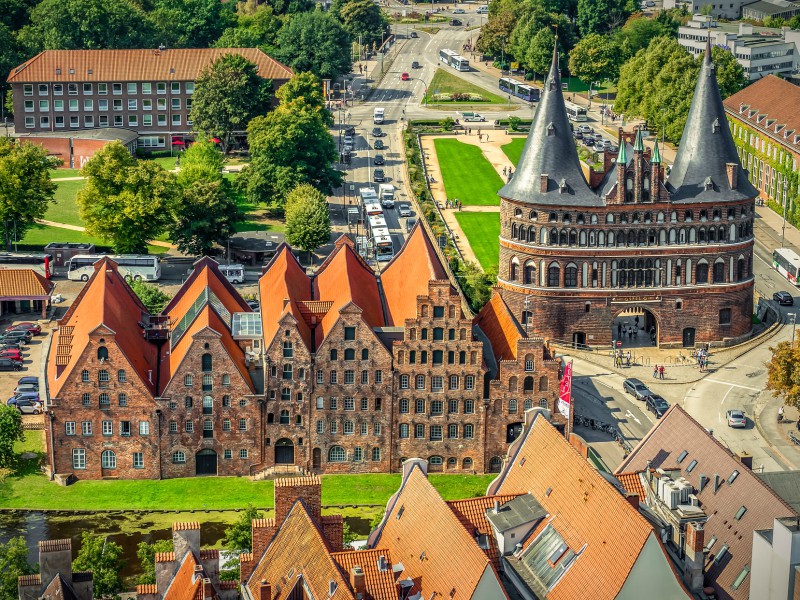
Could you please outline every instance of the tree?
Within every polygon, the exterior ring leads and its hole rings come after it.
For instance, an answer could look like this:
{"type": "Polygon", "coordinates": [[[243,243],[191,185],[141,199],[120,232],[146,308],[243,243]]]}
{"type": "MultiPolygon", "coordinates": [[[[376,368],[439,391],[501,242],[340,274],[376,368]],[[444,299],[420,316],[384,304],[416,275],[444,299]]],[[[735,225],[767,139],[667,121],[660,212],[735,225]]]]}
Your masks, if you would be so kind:
{"type": "Polygon", "coordinates": [[[95,598],[101,598],[105,596],[114,594],[122,590],[122,584],[120,573],[123,563],[121,559],[123,551],[122,547],[114,542],[107,540],[104,536],[84,531],[82,534],[80,551],[73,563],[73,572],[91,571],[93,575],[93,593],[95,598]]]}
{"type": "Polygon", "coordinates": [[[11,469],[16,465],[16,456],[14,450],[15,443],[24,441],[24,433],[22,427],[22,418],[20,413],[16,408],[2,404],[0,407],[0,468],[11,469]]]}
{"type": "Polygon", "coordinates": [[[61,161],[49,156],[41,146],[24,142],[21,143],[12,138],[0,138],[0,228],[7,249],[11,249],[12,236],[16,233],[17,239],[21,239],[36,220],[44,217],[50,203],[54,201],[56,186],[51,180],[49,171],[61,161]]]}
{"type": "MultiPolygon", "coordinates": [[[[517,24],[517,16],[515,12],[508,10],[500,13],[493,17],[491,15],[488,21],[481,29],[476,45],[477,50],[484,54],[492,56],[500,56],[504,48],[504,44],[511,40],[512,34],[517,24]]],[[[490,5],[493,6],[497,3],[497,0],[490,5]]]]}
{"type": "Polygon", "coordinates": [[[229,571],[235,571],[237,580],[239,576],[239,562],[238,558],[240,554],[252,551],[252,521],[256,519],[264,519],[264,513],[256,508],[251,504],[248,504],[244,511],[236,522],[235,522],[225,530],[225,537],[223,541],[223,547],[232,554],[231,560],[225,563],[224,568],[229,571]]]}
{"type": "Polygon", "coordinates": [[[292,76],[287,83],[280,87],[276,93],[276,97],[283,103],[288,103],[297,100],[319,112],[329,128],[333,125],[333,117],[330,111],[326,107],[326,102],[319,79],[312,73],[306,72],[304,73],[297,73],[292,76]]]}
{"type": "Polygon", "coordinates": [[[27,24],[30,10],[37,4],[37,0],[0,0],[0,23],[6,26],[13,31],[17,31],[27,24]]]}
{"type": "Polygon", "coordinates": [[[539,31],[533,38],[530,45],[527,49],[524,59],[525,64],[535,72],[542,73],[548,73],[552,63],[553,51],[555,40],[555,36],[552,30],[546,28],[539,31]]]}
{"type": "Polygon", "coordinates": [[[309,71],[321,78],[337,79],[344,74],[350,72],[352,64],[351,58],[350,37],[342,24],[330,13],[318,11],[296,14],[283,26],[278,35],[276,57],[297,72],[309,71]]]}
{"type": "Polygon", "coordinates": [[[267,111],[270,99],[271,83],[257,75],[257,66],[238,54],[228,54],[219,58],[201,73],[196,82],[191,115],[194,130],[206,136],[218,138],[226,154],[231,143],[233,131],[244,131],[252,118],[267,111]]]}
{"type": "Polygon", "coordinates": [[[27,548],[24,536],[12,537],[6,544],[0,543],[0,600],[17,600],[18,596],[18,577],[36,573],[35,569],[27,561],[27,548]]]}
{"type": "Polygon", "coordinates": [[[767,378],[766,389],[771,391],[787,405],[796,407],[800,407],[800,344],[793,344],[789,342],[780,342],[775,347],[771,347],[772,358],[767,364],[767,378]]]}
{"type": "Polygon", "coordinates": [[[171,539],[165,539],[163,540],[158,540],[152,543],[142,541],[138,544],[136,553],[140,563],[142,572],[137,581],[138,585],[152,584],[156,583],[155,566],[155,554],[161,552],[172,552],[174,548],[173,543],[171,539]]]}
{"type": "Polygon", "coordinates": [[[87,179],[85,187],[78,192],[77,201],[81,216],[86,223],[87,232],[110,241],[117,252],[124,253],[146,252],[147,242],[162,233],[170,222],[176,187],[175,176],[152,161],[136,160],[120,142],[113,142],[100,150],[87,162],[81,172],[87,179]]]}
{"type": "Polygon", "coordinates": [[[548,73],[552,58],[553,44],[555,37],[554,31],[558,30],[559,40],[559,50],[563,60],[565,55],[574,44],[574,28],[565,15],[545,12],[541,7],[536,9],[520,17],[518,23],[512,33],[510,41],[506,40],[505,49],[506,53],[510,53],[518,60],[538,74],[548,73]],[[550,30],[544,34],[545,29],[550,30]]]}
{"type": "MultiPolygon", "coordinates": [[[[745,87],[749,82],[742,66],[730,51],[729,51],[714,45],[712,48],[712,59],[715,64],[715,71],[721,95],[723,99],[736,93],[745,87]]],[[[699,60],[702,61],[702,54],[699,60]]]]}
{"type": "Polygon", "coordinates": [[[215,144],[209,141],[199,140],[192,144],[186,151],[181,154],[180,167],[177,177],[178,183],[184,187],[198,181],[211,182],[222,182],[224,178],[222,173],[224,157],[215,144]]]}
{"type": "Polygon", "coordinates": [[[131,0],[42,0],[30,13],[30,23],[19,32],[19,39],[31,55],[46,49],[100,49],[145,48],[153,45],[154,37],[153,27],[138,2],[131,0]]]}
{"type": "Polygon", "coordinates": [[[585,82],[589,83],[606,79],[616,79],[619,67],[620,47],[609,35],[589,34],[581,39],[572,50],[569,55],[569,69],[571,74],[578,77],[585,82]]]}
{"type": "Polygon", "coordinates": [[[354,541],[358,539],[358,534],[353,531],[350,526],[346,519],[343,524],[343,544],[344,548],[350,548],[350,544],[354,541]]]}
{"type": "Polygon", "coordinates": [[[148,14],[160,41],[170,47],[187,48],[208,47],[214,43],[226,28],[235,24],[234,3],[215,0],[155,0],[153,10],[148,14]]]}
{"type": "Polygon", "coordinates": [[[277,34],[283,24],[280,17],[276,15],[271,6],[267,4],[256,4],[256,0],[249,0],[237,3],[237,24],[233,27],[228,27],[214,44],[217,47],[223,48],[244,47],[261,47],[269,54],[273,55],[277,34]]]}
{"type": "Polygon", "coordinates": [[[381,44],[383,40],[383,35],[389,23],[380,6],[372,0],[348,0],[341,8],[338,16],[353,40],[359,40],[359,35],[362,44],[381,44]]]}
{"type": "Polygon", "coordinates": [[[314,10],[315,6],[314,0],[267,0],[269,5],[277,15],[292,15],[304,13],[307,13],[314,10]]]}
{"type": "Polygon", "coordinates": [[[311,259],[311,252],[330,241],[331,227],[329,209],[326,196],[309,184],[302,184],[293,189],[287,196],[285,209],[286,217],[286,240],[292,246],[308,252],[311,259]]]}
{"type": "Polygon", "coordinates": [[[209,255],[216,241],[228,239],[235,231],[235,225],[241,218],[236,201],[228,192],[226,182],[220,181],[211,182],[205,181],[196,181],[186,187],[178,198],[174,207],[175,220],[170,227],[170,237],[181,252],[192,255],[209,255]]]}
{"type": "Polygon", "coordinates": [[[577,24],[582,37],[593,33],[604,33],[618,29],[635,9],[634,0],[578,0],[577,7],[577,24]]]}
{"type": "Polygon", "coordinates": [[[624,47],[627,53],[626,57],[634,55],[640,50],[646,48],[652,39],[661,36],[672,37],[676,35],[680,22],[673,16],[673,11],[666,10],[659,12],[656,18],[648,18],[639,13],[632,15],[621,29],[616,32],[617,41],[620,47],[624,47]]]}
{"type": "Polygon", "coordinates": [[[469,301],[471,308],[477,312],[488,302],[491,297],[491,287],[496,284],[497,278],[497,267],[492,267],[485,272],[476,264],[472,262],[466,261],[460,264],[460,267],[456,275],[469,301]]]}
{"type": "Polygon", "coordinates": [[[158,286],[135,279],[129,282],[131,288],[151,315],[155,315],[160,314],[171,299],[168,295],[163,292],[158,286]]]}

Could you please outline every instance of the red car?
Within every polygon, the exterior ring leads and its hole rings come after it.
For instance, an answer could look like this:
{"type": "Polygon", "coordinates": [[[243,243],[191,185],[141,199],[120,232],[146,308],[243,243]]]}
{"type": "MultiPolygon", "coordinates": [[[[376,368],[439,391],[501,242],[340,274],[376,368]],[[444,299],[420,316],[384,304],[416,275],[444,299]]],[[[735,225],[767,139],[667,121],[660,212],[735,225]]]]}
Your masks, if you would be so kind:
{"type": "Polygon", "coordinates": [[[6,358],[19,361],[22,361],[23,359],[21,352],[19,350],[15,350],[11,348],[6,348],[1,350],[0,351],[0,358],[6,358]]]}
{"type": "Polygon", "coordinates": [[[41,327],[39,324],[31,322],[23,322],[8,327],[5,331],[7,332],[15,330],[22,330],[30,332],[33,335],[39,335],[41,332],[41,327]]]}
{"type": "Polygon", "coordinates": [[[401,75],[401,80],[403,81],[407,81],[411,78],[410,77],[409,73],[405,72],[404,71],[401,75]]]}

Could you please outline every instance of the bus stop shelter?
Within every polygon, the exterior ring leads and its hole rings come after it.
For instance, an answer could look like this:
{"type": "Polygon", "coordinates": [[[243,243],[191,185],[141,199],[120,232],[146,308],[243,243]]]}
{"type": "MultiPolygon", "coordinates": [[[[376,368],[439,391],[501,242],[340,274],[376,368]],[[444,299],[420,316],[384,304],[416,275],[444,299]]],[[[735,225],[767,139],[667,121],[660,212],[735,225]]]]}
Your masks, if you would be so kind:
{"type": "Polygon", "coordinates": [[[33,312],[40,313],[42,319],[47,319],[47,310],[51,304],[51,297],[56,284],[31,269],[0,269],[0,316],[33,312]]]}

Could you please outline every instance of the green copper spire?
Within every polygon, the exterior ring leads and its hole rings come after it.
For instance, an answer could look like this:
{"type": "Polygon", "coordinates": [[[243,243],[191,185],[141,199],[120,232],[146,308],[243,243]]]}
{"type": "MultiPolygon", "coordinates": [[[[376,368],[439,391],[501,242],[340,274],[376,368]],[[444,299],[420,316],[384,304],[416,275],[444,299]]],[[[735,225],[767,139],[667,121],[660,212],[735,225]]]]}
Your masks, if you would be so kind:
{"type": "Polygon", "coordinates": [[[644,151],[644,147],[641,127],[637,128],[637,129],[634,147],[633,146],[634,151],[642,152],[644,151]]]}
{"type": "Polygon", "coordinates": [[[660,152],[659,147],[657,139],[654,146],[654,148],[651,159],[651,163],[654,164],[660,164],[661,162],[660,152]]]}
{"type": "Polygon", "coordinates": [[[627,165],[626,147],[626,143],[623,137],[620,144],[618,156],[616,160],[617,164],[627,165]]]}

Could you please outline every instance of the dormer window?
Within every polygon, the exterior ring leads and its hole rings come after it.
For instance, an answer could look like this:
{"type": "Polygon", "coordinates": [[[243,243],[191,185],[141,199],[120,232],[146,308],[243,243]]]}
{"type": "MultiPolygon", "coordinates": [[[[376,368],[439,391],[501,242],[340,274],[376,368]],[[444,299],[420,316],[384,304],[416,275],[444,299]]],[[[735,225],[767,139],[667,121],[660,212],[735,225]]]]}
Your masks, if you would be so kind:
{"type": "Polygon", "coordinates": [[[552,122],[547,124],[546,133],[548,137],[554,136],[555,134],[555,128],[552,122]]]}
{"type": "Polygon", "coordinates": [[[549,81],[549,89],[550,91],[554,91],[556,88],[556,82],[554,78],[551,78],[549,81]]]}
{"type": "MultiPolygon", "coordinates": [[[[571,219],[569,213],[564,213],[562,219],[563,223],[570,223],[571,219]]],[[[564,179],[562,179],[559,185],[561,186],[562,184],[565,188],[566,187],[566,183],[564,179]]]]}
{"type": "MultiPolygon", "coordinates": [[[[560,193],[566,193],[567,191],[567,186],[566,181],[563,177],[559,183],[559,189],[560,193]]],[[[567,219],[565,219],[565,222],[569,222],[568,221],[568,214],[564,216],[567,217],[567,219]]]]}
{"type": "Polygon", "coordinates": [[[713,189],[714,185],[712,179],[709,177],[705,179],[704,185],[704,189],[708,191],[713,189]]]}
{"type": "Polygon", "coordinates": [[[740,114],[744,113],[749,107],[749,105],[744,104],[740,104],[739,111],[740,114]]]}
{"type": "Polygon", "coordinates": [[[712,133],[718,133],[720,128],[720,123],[718,118],[717,117],[712,124],[712,133]]]}

